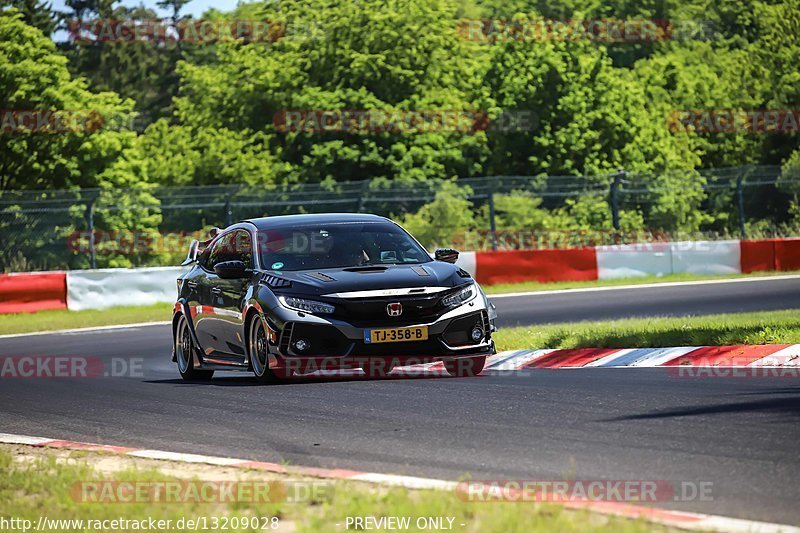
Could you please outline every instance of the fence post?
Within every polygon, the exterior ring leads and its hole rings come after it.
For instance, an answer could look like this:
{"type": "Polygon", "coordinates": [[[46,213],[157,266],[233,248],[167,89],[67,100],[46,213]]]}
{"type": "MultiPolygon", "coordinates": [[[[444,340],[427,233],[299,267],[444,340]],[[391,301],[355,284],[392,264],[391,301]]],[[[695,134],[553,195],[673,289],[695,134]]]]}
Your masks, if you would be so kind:
{"type": "Polygon", "coordinates": [[[744,172],[740,172],[737,177],[737,185],[736,183],[737,190],[738,212],[739,226],[740,236],[742,240],[746,239],[745,220],[745,216],[744,199],[743,188],[744,172]]]}
{"type": "Polygon", "coordinates": [[[619,239],[620,226],[619,205],[619,191],[620,185],[625,176],[625,171],[621,167],[614,176],[614,178],[610,186],[610,205],[612,212],[612,222],[615,232],[615,244],[619,239]]]}
{"type": "Polygon", "coordinates": [[[94,203],[98,196],[93,195],[89,200],[86,206],[86,215],[88,234],[89,242],[90,266],[93,270],[97,268],[95,243],[94,228],[94,203]]]}
{"type": "Polygon", "coordinates": [[[366,195],[369,190],[370,185],[372,180],[366,179],[362,183],[359,197],[358,202],[357,212],[361,213],[365,212],[366,195]]]}
{"type": "Polygon", "coordinates": [[[225,216],[226,222],[226,226],[229,226],[233,224],[232,199],[238,192],[241,187],[240,185],[235,185],[231,190],[229,187],[229,192],[226,194],[224,206],[225,216]]]}
{"type": "Polygon", "coordinates": [[[233,221],[231,204],[231,194],[227,194],[224,206],[226,221],[226,227],[232,225],[233,221]]]}
{"type": "Polygon", "coordinates": [[[495,251],[499,248],[498,247],[496,229],[494,194],[493,187],[490,185],[487,195],[489,209],[490,229],[492,245],[492,250],[495,251]]]}

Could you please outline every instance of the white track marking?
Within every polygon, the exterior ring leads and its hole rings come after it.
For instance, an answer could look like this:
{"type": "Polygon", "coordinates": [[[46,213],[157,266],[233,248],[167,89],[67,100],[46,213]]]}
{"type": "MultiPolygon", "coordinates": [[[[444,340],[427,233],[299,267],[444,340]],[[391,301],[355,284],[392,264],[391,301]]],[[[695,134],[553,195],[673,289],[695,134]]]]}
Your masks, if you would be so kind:
{"type": "Polygon", "coordinates": [[[373,473],[363,473],[348,477],[347,480],[353,480],[397,486],[413,489],[455,490],[457,486],[456,482],[435,479],[396,475],[373,473]]]}
{"type": "Polygon", "coordinates": [[[0,339],[23,337],[30,336],[53,335],[60,335],[79,334],[111,330],[128,329],[132,329],[145,327],[162,326],[171,324],[171,321],[162,321],[160,322],[152,322],[125,324],[111,325],[80,328],[46,331],[33,332],[13,334],[8,334],[0,335],[0,339]]]}
{"type": "Polygon", "coordinates": [[[617,359],[621,358],[637,349],[620,349],[615,352],[596,360],[584,365],[584,367],[610,366],[608,364],[617,359]]]}
{"type": "Polygon", "coordinates": [[[778,276],[750,277],[726,279],[717,279],[677,282],[669,282],[625,285],[613,286],[589,287],[566,289],[493,294],[487,294],[489,299],[529,296],[540,296],[544,295],[578,293],[611,291],[616,290],[627,290],[653,288],[689,286],[698,285],[708,285],[784,280],[800,280],[800,275],[780,275],[778,276]]]}
{"type": "Polygon", "coordinates": [[[770,355],[766,356],[751,363],[746,366],[753,367],[768,367],[773,366],[777,367],[790,366],[800,366],[800,344],[795,344],[770,355]]]}
{"type": "Polygon", "coordinates": [[[651,353],[641,358],[634,362],[628,366],[635,367],[658,367],[667,362],[678,357],[685,355],[702,347],[693,346],[695,347],[677,347],[657,348],[651,353]]]}
{"type": "MultiPolygon", "coordinates": [[[[721,516],[697,514],[701,521],[693,525],[692,529],[707,531],[723,531],[737,533],[795,533],[800,532],[800,528],[794,527],[793,526],[731,518],[721,516]]],[[[676,527],[681,527],[679,523],[675,523],[676,527]]]]}
{"type": "Polygon", "coordinates": [[[128,455],[143,458],[174,461],[189,463],[199,463],[222,466],[233,466],[249,462],[244,460],[210,456],[182,453],[153,450],[139,450],[126,453],[128,455]]]}
{"type": "Polygon", "coordinates": [[[523,351],[514,357],[503,361],[499,364],[490,368],[491,371],[511,371],[518,370],[525,365],[548,354],[556,350],[554,349],[541,349],[537,350],[527,350],[523,351]]]}
{"type": "Polygon", "coordinates": [[[0,433],[0,443],[9,444],[41,445],[42,444],[55,441],[53,439],[38,437],[19,435],[0,433]]]}

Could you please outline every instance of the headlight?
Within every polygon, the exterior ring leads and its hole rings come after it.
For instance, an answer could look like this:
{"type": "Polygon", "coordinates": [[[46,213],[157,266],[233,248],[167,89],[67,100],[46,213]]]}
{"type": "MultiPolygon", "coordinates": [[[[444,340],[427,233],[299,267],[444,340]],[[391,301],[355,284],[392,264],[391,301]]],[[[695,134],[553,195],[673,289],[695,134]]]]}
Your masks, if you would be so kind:
{"type": "Polygon", "coordinates": [[[456,307],[465,303],[471,300],[476,296],[477,292],[476,286],[474,284],[470,284],[469,286],[454,294],[446,297],[442,299],[442,304],[446,307],[456,307]]]}
{"type": "Polygon", "coordinates": [[[280,296],[279,300],[283,306],[292,309],[306,312],[314,314],[332,314],[335,310],[335,306],[326,303],[310,300],[292,297],[288,297],[280,296]]]}

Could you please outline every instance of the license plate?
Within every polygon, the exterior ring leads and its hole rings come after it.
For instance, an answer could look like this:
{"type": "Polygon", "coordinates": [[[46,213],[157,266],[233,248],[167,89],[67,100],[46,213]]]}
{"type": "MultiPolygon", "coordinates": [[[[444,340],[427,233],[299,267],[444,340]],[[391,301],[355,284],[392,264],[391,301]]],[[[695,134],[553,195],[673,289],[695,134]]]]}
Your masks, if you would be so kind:
{"type": "Polygon", "coordinates": [[[414,327],[386,328],[384,329],[369,329],[364,331],[364,342],[368,344],[375,343],[398,342],[402,342],[423,341],[428,339],[428,326],[416,326],[414,327]]]}

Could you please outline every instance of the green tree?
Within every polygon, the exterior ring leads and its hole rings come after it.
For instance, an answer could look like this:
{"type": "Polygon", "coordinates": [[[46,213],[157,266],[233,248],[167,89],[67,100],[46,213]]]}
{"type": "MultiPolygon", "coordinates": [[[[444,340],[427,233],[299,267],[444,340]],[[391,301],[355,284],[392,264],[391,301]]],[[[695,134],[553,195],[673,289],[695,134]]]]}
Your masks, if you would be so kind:
{"type": "MultiPolygon", "coordinates": [[[[495,228],[499,230],[536,230],[547,229],[550,222],[550,212],[542,207],[542,198],[529,195],[522,191],[513,191],[509,194],[494,195],[495,228]]],[[[475,224],[481,229],[485,230],[491,228],[489,203],[481,206],[478,210],[475,224]]]]}
{"type": "Polygon", "coordinates": [[[418,239],[429,250],[439,247],[453,246],[459,240],[459,233],[472,229],[474,225],[474,216],[471,203],[467,197],[473,192],[467,187],[460,187],[450,180],[442,183],[433,201],[421,207],[417,212],[409,214],[402,218],[402,225],[418,239]]]}
{"type": "Polygon", "coordinates": [[[28,24],[37,28],[45,35],[49,36],[56,30],[56,21],[52,7],[52,3],[45,2],[40,0],[0,0],[0,10],[12,7],[17,9],[22,15],[24,21],[28,24]]]}
{"type": "MultiPolygon", "coordinates": [[[[91,93],[84,79],[71,77],[67,68],[67,59],[58,53],[53,42],[36,28],[24,23],[21,15],[14,9],[0,11],[0,107],[4,111],[3,133],[0,137],[0,191],[15,189],[33,190],[66,189],[76,190],[72,206],[64,216],[46,212],[32,218],[23,216],[14,206],[9,207],[4,222],[4,252],[0,262],[0,270],[7,265],[9,251],[23,248],[20,243],[38,243],[27,259],[32,266],[88,266],[88,259],[79,253],[66,261],[66,237],[74,231],[85,229],[86,195],[80,189],[100,188],[96,228],[111,231],[155,228],[161,216],[154,212],[104,209],[109,189],[139,187],[146,179],[136,147],[136,135],[133,131],[113,129],[110,125],[128,122],[133,116],[133,103],[111,92],[91,93]],[[52,112],[54,116],[83,118],[73,127],[61,129],[58,122],[46,123],[51,130],[47,132],[33,123],[21,121],[25,112],[33,112],[37,117],[52,112]]],[[[146,192],[132,192],[112,199],[118,204],[140,205],[155,202],[146,192]]]]}
{"type": "MultiPolygon", "coordinates": [[[[68,58],[71,72],[88,80],[91,88],[96,91],[114,91],[122,96],[136,101],[136,110],[140,113],[144,123],[140,129],[160,117],[168,116],[171,111],[171,102],[177,91],[179,78],[176,73],[176,65],[183,55],[183,51],[175,41],[154,39],[113,42],[122,33],[114,29],[119,21],[134,23],[148,20],[151,25],[158,19],[156,12],[141,6],[132,8],[116,5],[116,0],[92,0],[66,3],[70,10],[62,14],[62,20],[70,31],[67,41],[59,43],[59,47],[68,58]],[[81,28],[79,37],[76,28],[81,28]],[[98,22],[93,24],[84,22],[98,22]]],[[[180,1],[173,10],[173,18],[178,17],[175,23],[180,21],[180,1]]]]}
{"type": "Polygon", "coordinates": [[[444,1],[365,0],[333,3],[320,0],[296,0],[266,5],[261,16],[284,28],[285,36],[273,43],[230,43],[216,47],[217,60],[208,64],[180,63],[179,70],[182,81],[180,95],[176,100],[177,120],[182,124],[271,134],[271,151],[281,159],[281,178],[291,181],[316,182],[332,179],[384,178],[413,180],[480,174],[487,150],[484,134],[442,131],[420,133],[278,132],[274,124],[275,115],[287,110],[381,110],[389,113],[416,110],[476,110],[470,95],[475,92],[483,62],[472,45],[459,39],[455,33],[454,5],[444,1]]]}
{"type": "MultiPolygon", "coordinates": [[[[41,111],[52,110],[90,119],[85,124],[70,131],[60,131],[56,133],[24,132],[12,127],[12,131],[0,136],[0,190],[17,189],[88,187],[97,186],[102,180],[102,173],[119,158],[136,136],[127,132],[113,131],[101,127],[111,118],[124,122],[133,116],[133,102],[110,92],[91,93],[84,79],[71,77],[66,67],[67,59],[58,53],[52,41],[35,28],[24,23],[21,14],[13,10],[0,11],[0,110],[41,111]]],[[[6,114],[7,120],[14,115],[6,114]]]]}
{"type": "Polygon", "coordinates": [[[783,163],[779,184],[779,188],[790,195],[791,201],[789,212],[795,230],[800,229],[800,147],[792,153],[792,155],[783,163]]]}

